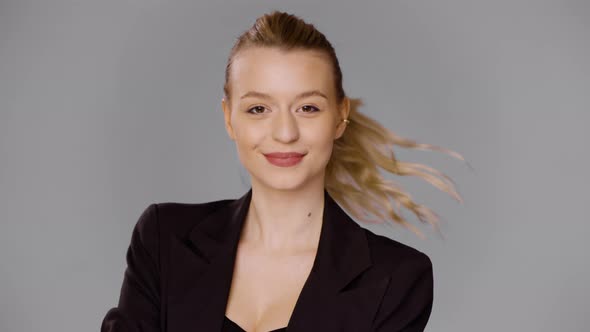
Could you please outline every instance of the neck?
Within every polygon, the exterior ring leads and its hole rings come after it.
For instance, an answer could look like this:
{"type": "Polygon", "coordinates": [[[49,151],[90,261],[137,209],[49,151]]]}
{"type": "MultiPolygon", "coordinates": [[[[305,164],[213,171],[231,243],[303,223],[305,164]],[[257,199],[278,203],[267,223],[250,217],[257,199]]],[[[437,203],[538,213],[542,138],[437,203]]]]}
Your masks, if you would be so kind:
{"type": "Polygon", "coordinates": [[[297,252],[315,250],[319,242],[324,205],[324,186],[322,181],[319,185],[312,185],[296,190],[278,190],[253,183],[252,188],[252,196],[241,239],[242,243],[267,251],[278,252],[297,252]]]}

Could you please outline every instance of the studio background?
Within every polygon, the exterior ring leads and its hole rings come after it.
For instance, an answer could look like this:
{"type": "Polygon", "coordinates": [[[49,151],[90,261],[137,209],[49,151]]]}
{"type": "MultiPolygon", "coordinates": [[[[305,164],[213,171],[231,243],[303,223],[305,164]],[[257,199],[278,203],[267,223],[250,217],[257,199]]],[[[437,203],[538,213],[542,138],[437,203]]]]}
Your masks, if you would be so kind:
{"type": "MultiPolygon", "coordinates": [[[[342,67],[345,92],[366,102],[361,110],[401,136],[459,151],[473,168],[442,153],[396,149],[399,159],[425,163],[452,177],[465,201],[463,205],[421,180],[395,177],[418,201],[440,214],[444,239],[425,226],[426,240],[422,241],[405,228],[362,225],[427,253],[433,261],[435,282],[434,307],[426,331],[585,331],[590,323],[590,258],[588,205],[590,122],[590,4],[586,1],[462,0],[434,1],[165,1],[161,0],[93,1],[0,0],[0,331],[97,331],[107,310],[116,305],[125,269],[125,255],[133,227],[143,209],[153,202],[200,202],[241,196],[249,187],[248,174],[240,165],[233,143],[226,134],[220,105],[225,64],[234,39],[260,15],[273,9],[286,10],[316,25],[334,45],[342,67]]],[[[415,224],[419,222],[408,210],[405,214],[415,224]]]]}

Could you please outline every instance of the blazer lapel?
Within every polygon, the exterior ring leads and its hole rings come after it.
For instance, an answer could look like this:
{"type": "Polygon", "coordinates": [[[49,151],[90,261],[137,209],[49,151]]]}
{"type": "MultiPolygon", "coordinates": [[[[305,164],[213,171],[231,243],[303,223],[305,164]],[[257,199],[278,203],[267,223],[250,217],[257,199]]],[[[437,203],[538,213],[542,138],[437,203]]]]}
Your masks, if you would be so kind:
{"type": "MultiPolygon", "coordinates": [[[[381,298],[390,278],[385,278],[369,287],[341,291],[353,280],[372,265],[369,248],[364,230],[352,220],[324,189],[324,200],[323,221],[318,248],[311,272],[306,280],[288,324],[288,332],[300,332],[314,330],[330,331],[335,330],[355,331],[368,330],[381,298]]],[[[221,331],[231,283],[238,242],[251,199],[252,188],[241,197],[232,201],[208,216],[194,227],[186,240],[176,239],[171,240],[168,310],[167,326],[169,332],[189,331],[221,331]]]]}

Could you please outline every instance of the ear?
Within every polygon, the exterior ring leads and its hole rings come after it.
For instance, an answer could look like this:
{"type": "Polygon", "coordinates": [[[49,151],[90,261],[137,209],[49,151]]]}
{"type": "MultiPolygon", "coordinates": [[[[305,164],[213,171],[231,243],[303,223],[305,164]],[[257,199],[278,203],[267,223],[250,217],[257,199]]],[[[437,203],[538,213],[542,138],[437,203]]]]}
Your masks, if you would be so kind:
{"type": "Polygon", "coordinates": [[[229,104],[229,101],[225,98],[227,97],[223,97],[221,102],[221,106],[224,114],[224,124],[227,132],[230,138],[230,139],[235,140],[235,135],[232,127],[231,126],[231,108],[229,104]]]}
{"type": "Polygon", "coordinates": [[[347,124],[342,120],[347,119],[348,119],[350,112],[350,101],[348,97],[344,97],[342,102],[339,107],[339,110],[338,115],[339,113],[337,128],[334,139],[336,139],[340,138],[343,134],[347,126],[347,124]]]}

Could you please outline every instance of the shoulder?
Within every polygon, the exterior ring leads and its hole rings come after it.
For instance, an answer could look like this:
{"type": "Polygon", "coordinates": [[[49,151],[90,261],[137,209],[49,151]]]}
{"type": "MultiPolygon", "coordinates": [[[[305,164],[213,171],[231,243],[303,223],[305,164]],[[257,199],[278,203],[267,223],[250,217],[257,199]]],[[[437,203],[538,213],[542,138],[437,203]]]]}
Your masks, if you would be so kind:
{"type": "Polygon", "coordinates": [[[138,235],[143,243],[148,243],[153,242],[166,233],[167,235],[171,233],[180,236],[184,235],[205,217],[232,202],[235,199],[223,199],[196,203],[166,202],[162,202],[152,203],[145,207],[139,216],[134,228],[134,233],[138,235]]]}
{"type": "Polygon", "coordinates": [[[378,270],[377,274],[389,276],[390,280],[383,296],[377,313],[373,321],[373,331],[423,331],[427,323],[432,309],[434,288],[432,262],[426,254],[412,247],[382,235],[378,235],[364,228],[367,238],[373,263],[373,270],[378,270]]]}
{"type": "Polygon", "coordinates": [[[385,236],[376,234],[365,228],[374,268],[384,270],[390,279],[373,322],[373,331],[423,331],[429,319],[434,299],[434,285],[431,260],[426,254],[414,248],[385,236]]]}
{"type": "Polygon", "coordinates": [[[432,274],[432,262],[429,256],[425,253],[417,249],[388,237],[377,234],[368,229],[363,228],[366,236],[370,251],[372,262],[374,267],[391,276],[394,280],[401,279],[411,279],[428,274],[432,274]]]}

